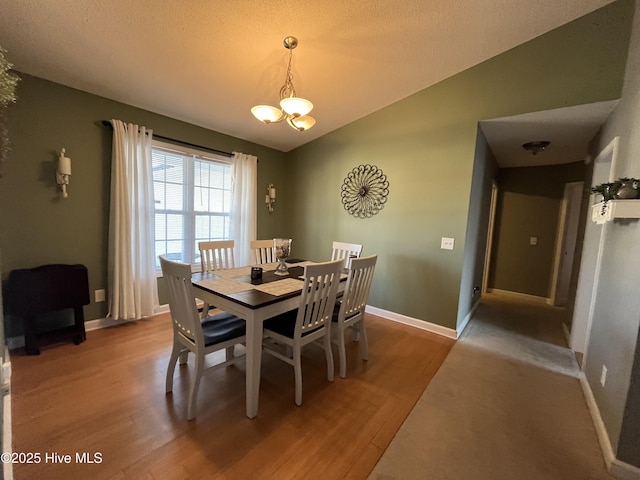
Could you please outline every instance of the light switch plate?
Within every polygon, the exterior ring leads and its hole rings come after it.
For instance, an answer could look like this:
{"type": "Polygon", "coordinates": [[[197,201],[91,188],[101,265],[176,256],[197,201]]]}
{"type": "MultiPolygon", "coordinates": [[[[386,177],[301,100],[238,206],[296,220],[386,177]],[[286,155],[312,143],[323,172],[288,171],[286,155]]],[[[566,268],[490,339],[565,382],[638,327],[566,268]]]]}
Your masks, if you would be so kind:
{"type": "Polygon", "coordinates": [[[538,237],[534,236],[530,237],[530,245],[534,246],[537,245],[538,241],[538,237]]]}
{"type": "Polygon", "coordinates": [[[98,289],[100,290],[95,290],[95,302],[97,303],[106,301],[106,297],[105,293],[106,293],[104,289],[98,289]]]}
{"type": "Polygon", "coordinates": [[[453,250],[454,248],[454,238],[442,237],[441,242],[441,249],[449,250],[453,250]]]}

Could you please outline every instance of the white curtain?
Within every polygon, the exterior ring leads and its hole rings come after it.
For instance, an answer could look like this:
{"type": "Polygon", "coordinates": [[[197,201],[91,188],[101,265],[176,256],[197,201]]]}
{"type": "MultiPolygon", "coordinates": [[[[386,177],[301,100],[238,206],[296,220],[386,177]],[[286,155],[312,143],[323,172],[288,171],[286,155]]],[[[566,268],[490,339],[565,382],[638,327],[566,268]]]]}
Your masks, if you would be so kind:
{"type": "Polygon", "coordinates": [[[257,157],[233,151],[231,172],[232,180],[230,226],[230,236],[235,242],[235,258],[237,266],[251,265],[254,261],[250,249],[250,241],[256,239],[257,223],[257,213],[256,209],[257,199],[257,157]]]}
{"type": "Polygon", "coordinates": [[[152,130],[132,124],[126,124],[119,120],[110,120],[113,127],[113,139],[109,233],[108,270],[109,314],[113,319],[132,320],[152,315],[158,302],[157,285],[155,272],[154,245],[154,203],[152,161],[152,130]]]}

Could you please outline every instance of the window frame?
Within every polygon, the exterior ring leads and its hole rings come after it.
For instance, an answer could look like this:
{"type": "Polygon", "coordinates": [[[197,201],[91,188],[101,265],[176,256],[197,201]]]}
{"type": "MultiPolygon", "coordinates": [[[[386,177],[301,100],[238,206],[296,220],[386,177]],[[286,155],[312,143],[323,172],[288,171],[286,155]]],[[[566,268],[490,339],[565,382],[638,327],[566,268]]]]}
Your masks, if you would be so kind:
{"type": "MultiPolygon", "coordinates": [[[[156,184],[155,173],[153,178],[154,188],[154,220],[158,214],[167,215],[174,214],[183,216],[182,229],[182,239],[183,259],[194,259],[190,264],[193,272],[201,272],[201,265],[198,259],[197,242],[209,240],[225,240],[230,239],[229,234],[231,211],[231,171],[232,159],[226,156],[199,149],[156,140],[152,140],[152,153],[156,150],[168,153],[172,153],[191,160],[182,162],[183,173],[182,180],[183,210],[174,210],[166,208],[158,211],[155,185],[156,184]],[[229,180],[229,185],[223,184],[223,211],[224,205],[225,192],[228,192],[228,206],[226,210],[221,216],[226,217],[225,223],[227,236],[222,238],[198,238],[196,230],[196,217],[204,212],[195,210],[195,197],[196,193],[195,176],[195,165],[197,161],[208,162],[215,164],[223,165],[228,168],[229,180]]],[[[158,263],[158,255],[156,251],[157,240],[155,236],[156,231],[154,226],[154,241],[153,249],[157,272],[160,276],[162,273],[158,263]]],[[[172,240],[165,237],[164,241],[165,245],[172,240]]],[[[166,182],[166,175],[163,184],[176,182],[166,182]]]]}

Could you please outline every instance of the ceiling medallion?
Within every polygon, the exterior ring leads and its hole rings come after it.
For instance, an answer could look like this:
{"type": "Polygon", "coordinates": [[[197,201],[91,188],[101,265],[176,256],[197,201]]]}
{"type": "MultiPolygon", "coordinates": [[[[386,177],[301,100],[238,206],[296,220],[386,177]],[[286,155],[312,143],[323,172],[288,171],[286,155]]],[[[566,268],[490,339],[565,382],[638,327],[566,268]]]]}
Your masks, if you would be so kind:
{"type": "Polygon", "coordinates": [[[389,192],[389,183],[386,176],[378,167],[369,164],[356,167],[350,172],[344,180],[341,191],[342,202],[345,210],[350,214],[358,218],[370,218],[384,208],[389,192]]]}

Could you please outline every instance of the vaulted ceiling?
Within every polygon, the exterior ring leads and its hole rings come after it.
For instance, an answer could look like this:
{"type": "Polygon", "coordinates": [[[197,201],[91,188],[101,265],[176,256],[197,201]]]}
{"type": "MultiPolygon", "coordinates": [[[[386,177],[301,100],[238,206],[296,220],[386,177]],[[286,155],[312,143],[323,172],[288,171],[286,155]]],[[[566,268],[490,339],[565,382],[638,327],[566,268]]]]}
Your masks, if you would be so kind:
{"type": "Polygon", "coordinates": [[[0,0],[0,43],[16,70],[283,151],[288,151],[607,4],[612,0],[428,0],[347,1],[341,0],[260,0],[194,0],[183,2],[78,0],[0,0]],[[281,43],[286,35],[296,36],[300,42],[293,55],[294,84],[298,95],[314,102],[315,127],[300,133],[283,124],[263,125],[249,111],[255,104],[277,104],[279,90],[284,81],[288,52],[281,43]]]}

